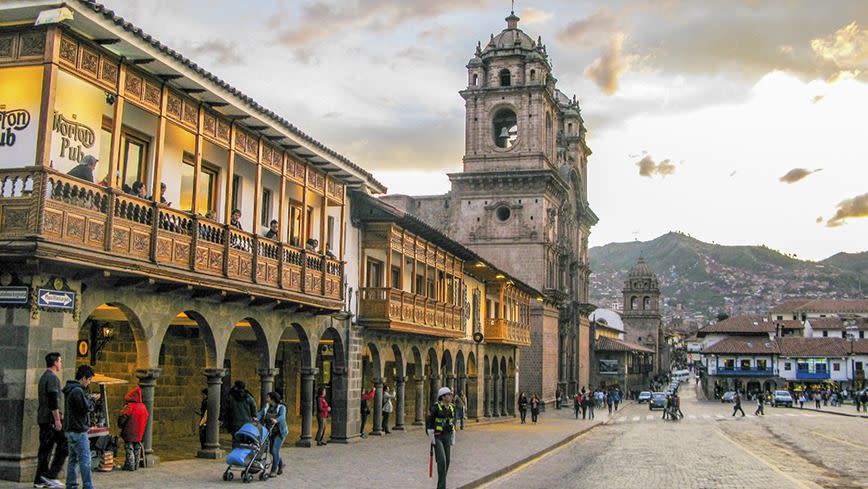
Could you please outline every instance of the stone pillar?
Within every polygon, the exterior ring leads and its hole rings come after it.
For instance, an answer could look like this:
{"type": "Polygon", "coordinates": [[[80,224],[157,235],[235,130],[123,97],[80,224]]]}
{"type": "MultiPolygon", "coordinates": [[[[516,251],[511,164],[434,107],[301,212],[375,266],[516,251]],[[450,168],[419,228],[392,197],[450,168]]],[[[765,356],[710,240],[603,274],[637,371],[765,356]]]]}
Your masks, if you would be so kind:
{"type": "Polygon", "coordinates": [[[501,416],[507,416],[511,414],[508,408],[508,403],[511,398],[508,387],[508,379],[506,375],[502,375],[500,381],[502,393],[501,395],[500,412],[501,416]]]}
{"type": "Polygon", "coordinates": [[[206,424],[206,437],[204,449],[200,449],[197,453],[197,458],[217,459],[223,457],[223,452],[220,447],[219,438],[220,412],[222,380],[226,372],[224,368],[206,368],[202,373],[206,376],[208,387],[208,414],[206,424]]]}
{"type": "Polygon", "coordinates": [[[136,375],[139,380],[139,386],[142,392],[143,403],[150,414],[148,418],[142,440],[144,455],[144,459],[145,467],[151,467],[159,464],[159,458],[153,453],[152,442],[152,428],[154,420],[154,389],[156,385],[156,381],[159,377],[162,371],[159,367],[152,369],[140,369],[136,371],[136,375]]]}
{"type": "Polygon", "coordinates": [[[497,375],[493,375],[491,379],[492,388],[491,407],[491,416],[496,417],[500,417],[500,410],[499,406],[500,398],[500,380],[497,375]]]}
{"type": "Polygon", "coordinates": [[[447,376],[446,374],[446,385],[454,394],[456,389],[454,388],[456,387],[455,382],[456,377],[452,374],[448,374],[447,376]]]}
{"type": "Polygon", "coordinates": [[[424,425],[424,377],[418,377],[414,379],[415,385],[415,418],[413,424],[416,425],[424,425]]]}
{"type": "Polygon", "coordinates": [[[383,434],[382,418],[383,392],[383,388],[385,380],[383,377],[375,377],[373,380],[375,390],[373,415],[373,431],[369,434],[376,436],[382,436],[383,434]]]}
{"type": "Polygon", "coordinates": [[[478,387],[478,376],[468,376],[464,384],[466,389],[468,385],[474,386],[473,396],[465,389],[465,394],[467,397],[467,418],[478,418],[480,414],[479,411],[479,404],[480,390],[478,387]]]}
{"type": "Polygon", "coordinates": [[[318,372],[317,368],[306,367],[301,369],[301,412],[302,422],[300,439],[296,442],[296,446],[303,447],[313,447],[311,431],[314,395],[314,383],[315,377],[318,372]]]}
{"type": "Polygon", "coordinates": [[[405,413],[405,387],[407,376],[399,376],[395,378],[396,388],[395,393],[396,397],[395,410],[395,425],[394,429],[398,431],[404,431],[405,413]]]}
{"type": "Polygon", "coordinates": [[[484,403],[483,414],[485,417],[489,417],[492,415],[491,411],[491,407],[493,394],[492,381],[492,377],[486,374],[484,377],[484,389],[485,393],[484,398],[484,403]]]}
{"type": "Polygon", "coordinates": [[[332,366],[331,383],[331,397],[332,397],[330,418],[331,428],[330,441],[341,443],[346,443],[348,439],[347,432],[347,415],[348,401],[347,392],[348,392],[347,383],[348,379],[346,367],[336,367],[332,366]]]}
{"type": "Polygon", "coordinates": [[[273,391],[274,385],[274,379],[278,372],[278,370],[274,368],[258,368],[257,371],[260,377],[261,398],[259,406],[265,406],[268,393],[273,391]]]}
{"type": "Polygon", "coordinates": [[[431,392],[430,394],[431,400],[430,404],[432,405],[437,402],[437,393],[441,386],[440,382],[440,378],[437,374],[433,374],[429,377],[431,381],[431,392]]]}

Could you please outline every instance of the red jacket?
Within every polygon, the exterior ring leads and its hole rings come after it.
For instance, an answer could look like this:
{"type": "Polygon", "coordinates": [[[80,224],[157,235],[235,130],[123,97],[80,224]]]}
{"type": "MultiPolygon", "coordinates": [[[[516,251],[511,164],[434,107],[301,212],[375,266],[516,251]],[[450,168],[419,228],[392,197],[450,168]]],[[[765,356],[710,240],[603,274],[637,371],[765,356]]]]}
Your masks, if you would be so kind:
{"type": "Polygon", "coordinates": [[[319,413],[322,418],[327,418],[330,411],[330,408],[324,396],[320,396],[318,399],[318,409],[319,413]]]}
{"type": "Polygon", "coordinates": [[[122,439],[129,442],[141,442],[145,429],[149,414],[145,406],[142,402],[142,393],[140,387],[137,386],[127,393],[125,397],[126,404],[119,414],[119,424],[122,439]]]}

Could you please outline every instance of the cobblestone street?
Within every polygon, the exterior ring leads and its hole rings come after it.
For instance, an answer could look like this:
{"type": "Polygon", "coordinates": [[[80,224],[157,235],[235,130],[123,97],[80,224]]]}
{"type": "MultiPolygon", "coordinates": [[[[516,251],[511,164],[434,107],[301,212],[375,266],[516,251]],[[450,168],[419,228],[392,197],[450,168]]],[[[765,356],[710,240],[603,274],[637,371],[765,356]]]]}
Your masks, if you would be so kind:
{"type": "Polygon", "coordinates": [[[861,418],[839,416],[796,409],[766,407],[764,417],[754,417],[754,403],[744,403],[745,417],[731,417],[732,405],[708,401],[697,401],[691,385],[686,384],[681,388],[683,410],[686,417],[679,422],[663,421],[659,409],[650,414],[646,405],[631,405],[619,412],[608,425],[599,427],[570,444],[488,485],[492,488],[512,488],[593,487],[597,489],[634,487],[739,488],[797,487],[802,488],[868,488],[868,424],[861,418]]]}

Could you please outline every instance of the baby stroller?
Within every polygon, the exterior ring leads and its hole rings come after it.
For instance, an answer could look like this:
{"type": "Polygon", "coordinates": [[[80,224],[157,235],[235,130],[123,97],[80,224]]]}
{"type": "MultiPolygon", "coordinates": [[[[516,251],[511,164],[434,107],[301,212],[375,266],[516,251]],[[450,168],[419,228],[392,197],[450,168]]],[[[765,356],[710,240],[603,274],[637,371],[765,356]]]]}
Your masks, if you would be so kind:
{"type": "Polygon", "coordinates": [[[263,426],[252,423],[245,423],[233,436],[233,449],[226,458],[228,466],[223,475],[223,481],[230,481],[234,479],[233,468],[241,470],[241,478],[244,483],[248,483],[253,480],[254,475],[258,474],[260,480],[268,480],[271,464],[268,460],[269,446],[269,437],[271,433],[271,428],[267,429],[263,426]]]}

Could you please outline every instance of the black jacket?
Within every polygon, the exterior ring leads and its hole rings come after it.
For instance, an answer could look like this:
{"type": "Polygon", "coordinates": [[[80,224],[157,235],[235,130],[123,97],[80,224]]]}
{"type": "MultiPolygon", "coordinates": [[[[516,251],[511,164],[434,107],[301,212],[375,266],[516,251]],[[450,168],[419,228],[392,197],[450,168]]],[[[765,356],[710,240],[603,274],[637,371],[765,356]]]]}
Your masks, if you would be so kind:
{"type": "Polygon", "coordinates": [[[79,164],[71,170],[68,175],[84,180],[91,182],[94,182],[94,176],[92,171],[89,166],[83,164],[79,164]]]}
{"type": "Polygon", "coordinates": [[[94,410],[94,402],[85,391],[83,386],[77,381],[73,380],[68,380],[62,391],[65,397],[65,413],[64,417],[66,426],[65,427],[67,432],[81,433],[86,432],[90,427],[88,420],[88,414],[94,410]]]}
{"type": "Polygon", "coordinates": [[[246,423],[251,422],[257,412],[255,400],[245,389],[237,389],[233,387],[229,390],[227,406],[227,424],[230,432],[234,434],[239,429],[246,423]]]}

